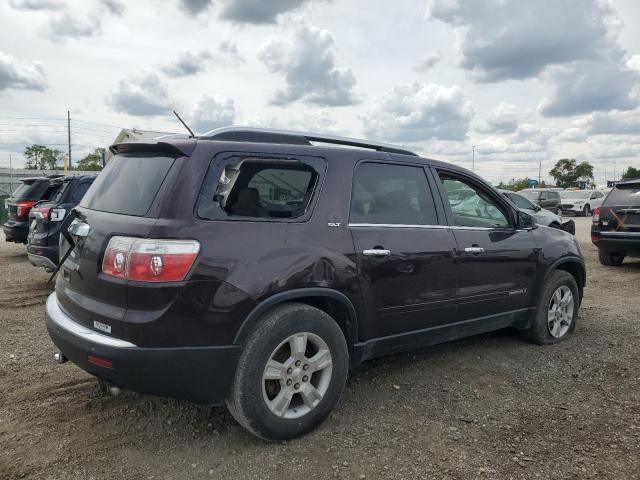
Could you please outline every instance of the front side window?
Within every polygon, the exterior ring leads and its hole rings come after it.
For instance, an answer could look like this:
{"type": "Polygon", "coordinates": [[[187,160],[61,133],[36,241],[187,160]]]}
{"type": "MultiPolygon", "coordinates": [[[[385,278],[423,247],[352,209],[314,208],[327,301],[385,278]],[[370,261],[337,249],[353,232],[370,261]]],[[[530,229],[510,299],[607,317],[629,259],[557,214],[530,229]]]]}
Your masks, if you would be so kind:
{"type": "Polygon", "coordinates": [[[198,216],[205,219],[217,219],[221,217],[244,217],[268,219],[292,219],[300,217],[308,210],[319,176],[316,170],[303,162],[253,159],[246,159],[237,164],[231,163],[222,168],[220,175],[215,179],[209,173],[201,194],[198,209],[198,216]]]}
{"type": "Polygon", "coordinates": [[[457,178],[441,172],[439,175],[445,190],[446,196],[453,215],[454,226],[470,227],[491,228],[508,227],[509,223],[505,214],[501,206],[491,197],[481,189],[472,183],[457,178]],[[458,200],[463,196],[464,200],[458,200]]]}
{"type": "Polygon", "coordinates": [[[366,162],[357,166],[354,175],[352,194],[350,218],[351,223],[422,225],[438,225],[433,199],[424,169],[420,167],[392,164],[366,162]]]}

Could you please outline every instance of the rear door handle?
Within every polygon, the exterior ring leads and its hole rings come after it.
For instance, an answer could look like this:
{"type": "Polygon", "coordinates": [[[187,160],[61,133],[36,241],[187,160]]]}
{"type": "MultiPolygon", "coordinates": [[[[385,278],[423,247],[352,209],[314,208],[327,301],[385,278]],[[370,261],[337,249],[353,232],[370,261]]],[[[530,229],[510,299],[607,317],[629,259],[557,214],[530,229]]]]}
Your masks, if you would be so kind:
{"type": "Polygon", "coordinates": [[[367,249],[362,251],[363,255],[368,256],[388,256],[392,253],[391,252],[390,250],[384,249],[375,248],[373,249],[367,249]]]}
{"type": "Polygon", "coordinates": [[[465,253],[479,254],[484,252],[484,249],[485,248],[473,246],[475,247],[467,247],[464,249],[465,253]]]}

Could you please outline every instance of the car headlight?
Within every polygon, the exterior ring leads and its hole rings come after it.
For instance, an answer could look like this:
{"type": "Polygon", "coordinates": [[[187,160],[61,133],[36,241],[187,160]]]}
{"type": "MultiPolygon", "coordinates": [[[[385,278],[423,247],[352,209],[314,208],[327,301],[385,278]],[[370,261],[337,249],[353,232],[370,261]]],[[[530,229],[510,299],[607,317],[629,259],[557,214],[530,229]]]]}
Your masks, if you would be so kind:
{"type": "Polygon", "coordinates": [[[576,201],[573,203],[576,205],[581,205],[585,203],[584,201],[580,200],[576,201]]]}

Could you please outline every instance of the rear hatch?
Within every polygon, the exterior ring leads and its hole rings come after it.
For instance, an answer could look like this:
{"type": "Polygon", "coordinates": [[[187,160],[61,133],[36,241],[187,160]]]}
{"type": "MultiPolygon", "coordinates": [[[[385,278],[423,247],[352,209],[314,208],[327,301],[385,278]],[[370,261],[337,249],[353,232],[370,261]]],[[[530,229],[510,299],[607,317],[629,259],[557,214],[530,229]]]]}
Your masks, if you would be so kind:
{"type": "Polygon", "coordinates": [[[603,237],[608,238],[622,238],[629,239],[634,237],[640,239],[640,180],[636,181],[621,183],[615,186],[608,195],[600,208],[599,228],[603,237]]]}
{"type": "MultiPolygon", "coordinates": [[[[89,226],[79,229],[71,225],[70,230],[79,234],[69,236],[75,245],[59,272],[56,288],[59,304],[75,321],[91,328],[101,330],[117,338],[128,339],[131,333],[123,320],[127,306],[127,280],[107,275],[101,270],[106,247],[113,236],[150,237],[158,217],[158,199],[163,184],[176,162],[176,158],[162,153],[132,153],[115,155],[89,189],[78,207],[74,209],[67,221],[89,226]]],[[[60,235],[60,255],[62,259],[70,246],[65,235],[60,235]]]]}
{"type": "Polygon", "coordinates": [[[29,212],[35,203],[44,198],[48,198],[47,195],[51,193],[49,190],[49,180],[45,178],[22,179],[22,184],[16,189],[11,197],[7,199],[8,215],[9,222],[20,222],[27,221],[29,212]]]}
{"type": "Polygon", "coordinates": [[[50,209],[54,208],[58,204],[64,196],[70,182],[55,179],[51,181],[50,185],[52,192],[50,200],[42,200],[34,205],[29,214],[29,223],[30,221],[28,240],[29,244],[43,245],[49,232],[50,220],[49,222],[50,209]]]}

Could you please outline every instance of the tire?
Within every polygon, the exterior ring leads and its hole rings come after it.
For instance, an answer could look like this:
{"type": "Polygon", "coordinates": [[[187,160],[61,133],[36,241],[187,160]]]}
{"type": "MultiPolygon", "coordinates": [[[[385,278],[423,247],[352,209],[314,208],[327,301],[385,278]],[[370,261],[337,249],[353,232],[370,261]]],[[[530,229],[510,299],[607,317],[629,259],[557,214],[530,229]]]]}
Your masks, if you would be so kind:
{"type": "Polygon", "coordinates": [[[554,270],[547,278],[539,299],[538,305],[531,324],[528,329],[522,331],[523,337],[529,341],[542,345],[557,343],[565,339],[574,331],[578,317],[578,312],[580,301],[578,287],[574,277],[567,272],[560,270],[554,270]],[[570,294],[570,303],[561,304],[558,299],[567,299],[566,294],[570,294]],[[551,312],[554,305],[563,306],[554,310],[553,318],[551,312]]]}
{"type": "Polygon", "coordinates": [[[343,332],[333,318],[319,309],[300,303],[289,303],[276,307],[265,315],[247,338],[241,354],[230,393],[226,403],[230,412],[239,423],[253,434],[267,441],[283,441],[307,434],[325,420],[337,403],[346,383],[349,367],[349,352],[343,332]],[[307,348],[301,348],[304,340],[307,348]],[[267,362],[272,366],[267,369],[267,362]]]}
{"type": "Polygon", "coordinates": [[[590,216],[591,212],[589,204],[585,205],[582,211],[582,216],[586,217],[590,216]]]}
{"type": "Polygon", "coordinates": [[[624,255],[607,252],[599,248],[598,253],[599,260],[602,265],[609,266],[619,266],[623,263],[624,255]]]}

